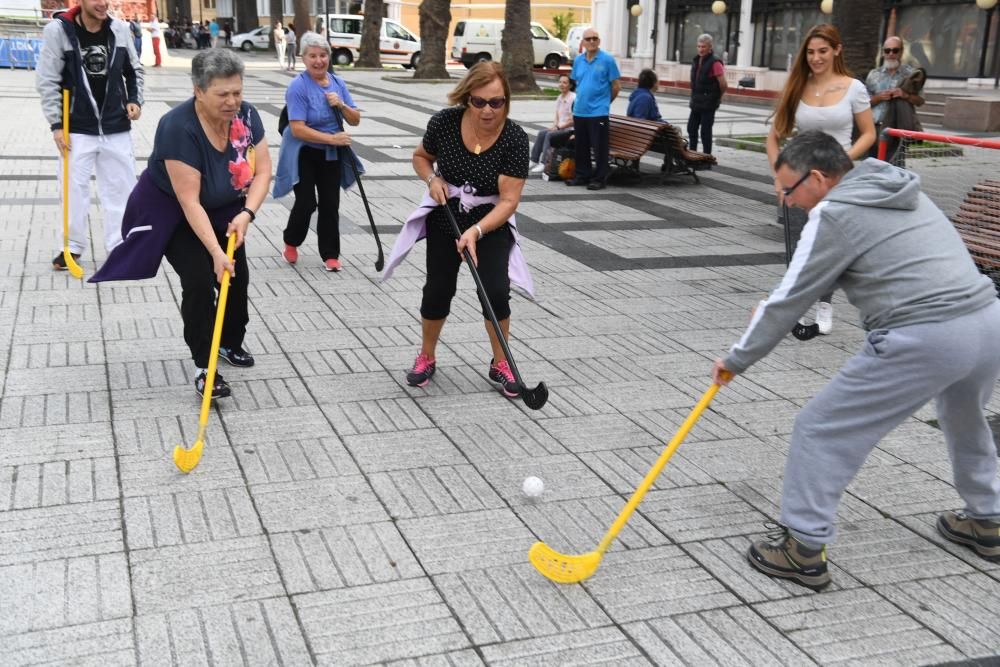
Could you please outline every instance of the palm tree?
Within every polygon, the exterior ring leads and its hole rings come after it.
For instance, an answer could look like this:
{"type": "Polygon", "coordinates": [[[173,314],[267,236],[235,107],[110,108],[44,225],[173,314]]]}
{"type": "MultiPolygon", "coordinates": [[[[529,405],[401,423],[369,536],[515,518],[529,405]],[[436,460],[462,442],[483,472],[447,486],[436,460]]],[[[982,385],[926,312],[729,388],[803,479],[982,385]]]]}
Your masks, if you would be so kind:
{"type": "Polygon", "coordinates": [[[843,52],[846,64],[856,77],[864,79],[869,71],[876,65],[881,46],[880,29],[883,19],[883,3],[873,0],[834,0],[832,21],[840,32],[843,42],[843,52]]]}
{"type": "Polygon", "coordinates": [[[419,9],[419,17],[421,44],[421,56],[415,72],[414,78],[421,79],[447,79],[449,76],[445,66],[446,46],[451,18],[450,5],[450,0],[422,0],[419,9]]]}
{"type": "Polygon", "coordinates": [[[505,11],[505,25],[501,41],[502,57],[502,64],[512,91],[522,93],[538,93],[539,89],[535,81],[532,69],[534,60],[531,26],[530,0],[507,0],[505,11]]]}
{"type": "Polygon", "coordinates": [[[380,53],[380,34],[383,10],[383,0],[364,0],[362,33],[359,51],[359,57],[356,63],[356,67],[364,67],[381,68],[380,53]]]}

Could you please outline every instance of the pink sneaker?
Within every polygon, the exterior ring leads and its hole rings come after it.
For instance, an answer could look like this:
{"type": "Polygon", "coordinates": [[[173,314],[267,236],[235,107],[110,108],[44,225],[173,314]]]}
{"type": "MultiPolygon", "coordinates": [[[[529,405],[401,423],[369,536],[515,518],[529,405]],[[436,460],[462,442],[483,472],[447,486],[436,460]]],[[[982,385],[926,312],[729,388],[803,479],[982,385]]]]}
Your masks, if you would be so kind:
{"type": "Polygon", "coordinates": [[[337,259],[329,259],[324,262],[324,264],[326,271],[331,272],[339,272],[341,269],[341,262],[337,259]]]}
{"type": "Polygon", "coordinates": [[[283,253],[282,253],[285,260],[290,264],[294,264],[297,262],[298,256],[297,248],[293,246],[286,244],[283,253]]]}
{"type": "Polygon", "coordinates": [[[417,356],[411,371],[407,373],[406,379],[408,386],[423,387],[427,385],[434,374],[436,369],[436,360],[430,358],[421,351],[417,356]]]}
{"type": "Polygon", "coordinates": [[[499,385],[504,395],[510,398],[514,398],[519,396],[521,392],[521,388],[515,379],[507,361],[505,360],[495,363],[491,360],[489,372],[489,379],[499,385]]]}

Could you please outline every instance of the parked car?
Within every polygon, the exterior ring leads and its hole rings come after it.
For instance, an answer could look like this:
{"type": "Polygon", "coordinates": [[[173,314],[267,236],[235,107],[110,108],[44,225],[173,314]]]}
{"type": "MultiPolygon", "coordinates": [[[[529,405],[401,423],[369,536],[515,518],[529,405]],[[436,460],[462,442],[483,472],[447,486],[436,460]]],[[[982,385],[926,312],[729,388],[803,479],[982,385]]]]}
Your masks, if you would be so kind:
{"type": "Polygon", "coordinates": [[[570,60],[583,51],[582,37],[584,32],[591,26],[587,25],[574,25],[569,30],[566,41],[568,46],[570,60]]]}
{"type": "Polygon", "coordinates": [[[247,52],[257,49],[267,50],[270,46],[270,39],[271,25],[266,25],[257,28],[245,33],[234,35],[231,40],[231,46],[247,52]]]}
{"type": "MultiPolygon", "coordinates": [[[[380,59],[383,64],[398,64],[408,69],[416,67],[420,59],[421,42],[419,38],[400,23],[383,17],[380,34],[380,59]]],[[[359,56],[363,16],[344,14],[331,14],[326,17],[325,23],[331,47],[333,64],[340,66],[348,66],[359,56]]]]}
{"type": "MultiPolygon", "coordinates": [[[[501,41],[504,24],[503,20],[467,20],[456,23],[453,37],[452,58],[461,61],[468,69],[477,62],[492,60],[499,61],[502,56],[501,41]]],[[[556,69],[570,60],[570,54],[567,44],[551,35],[541,24],[532,21],[530,25],[534,50],[534,64],[548,69],[556,69]]]]}

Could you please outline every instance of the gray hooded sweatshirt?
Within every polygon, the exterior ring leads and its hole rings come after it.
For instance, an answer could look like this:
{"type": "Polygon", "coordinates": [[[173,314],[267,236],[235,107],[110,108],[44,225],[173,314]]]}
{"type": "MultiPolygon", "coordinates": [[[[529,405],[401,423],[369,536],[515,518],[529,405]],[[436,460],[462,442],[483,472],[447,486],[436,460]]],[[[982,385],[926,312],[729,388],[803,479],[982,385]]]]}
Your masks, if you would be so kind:
{"type": "Polygon", "coordinates": [[[811,210],[796,251],[780,284],[757,310],[742,338],[733,346],[724,362],[727,368],[739,374],[770,352],[821,295],[842,288],[851,304],[859,309],[864,330],[890,329],[917,324],[947,321],[993,304],[997,297],[993,281],[979,272],[952,223],[920,189],[919,176],[872,158],[859,163],[811,210]]]}

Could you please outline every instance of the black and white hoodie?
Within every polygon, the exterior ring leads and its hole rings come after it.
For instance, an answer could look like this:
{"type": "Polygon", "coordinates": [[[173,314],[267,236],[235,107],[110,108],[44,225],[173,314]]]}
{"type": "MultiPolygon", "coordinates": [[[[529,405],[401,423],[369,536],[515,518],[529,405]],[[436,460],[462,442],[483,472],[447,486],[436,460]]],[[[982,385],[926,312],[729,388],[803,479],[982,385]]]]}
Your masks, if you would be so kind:
{"type": "Polygon", "coordinates": [[[62,88],[70,89],[70,129],[73,133],[100,135],[127,132],[131,127],[125,105],[132,102],[142,107],[144,75],[127,22],[108,17],[109,30],[107,87],[102,108],[98,107],[85,74],[74,22],[82,9],[77,6],[66,11],[57,13],[43,30],[43,43],[36,74],[36,87],[41,97],[44,116],[53,131],[62,129],[62,88]]]}

